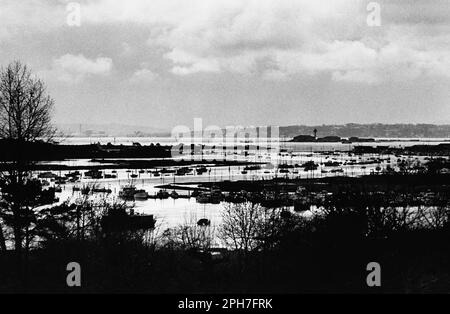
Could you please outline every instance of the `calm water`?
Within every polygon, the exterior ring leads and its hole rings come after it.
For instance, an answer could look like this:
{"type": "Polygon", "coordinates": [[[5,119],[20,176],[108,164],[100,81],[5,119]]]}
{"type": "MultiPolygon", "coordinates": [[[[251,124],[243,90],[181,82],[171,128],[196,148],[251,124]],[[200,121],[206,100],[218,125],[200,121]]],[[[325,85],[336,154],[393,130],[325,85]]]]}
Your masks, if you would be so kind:
{"type": "MultiPolygon", "coordinates": [[[[276,177],[304,178],[343,175],[354,176],[376,172],[378,167],[384,169],[389,165],[395,169],[398,157],[391,155],[377,156],[371,155],[355,156],[347,152],[353,145],[337,143],[281,143],[279,147],[289,152],[279,152],[251,154],[247,156],[240,154],[233,156],[233,160],[243,160],[265,163],[261,169],[242,174],[243,166],[208,167],[209,171],[201,175],[176,176],[172,174],[167,174],[160,177],[154,177],[150,172],[140,173],[136,170],[118,169],[116,179],[93,179],[82,178],[81,182],[62,185],[63,191],[58,195],[60,201],[71,200],[81,195],[72,191],[74,185],[80,187],[87,184],[91,184],[111,189],[112,193],[107,197],[115,199],[122,186],[132,183],[139,189],[144,189],[151,195],[156,194],[158,185],[170,183],[203,182],[216,182],[226,180],[245,180],[270,179],[276,177]],[[327,161],[350,162],[366,162],[382,158],[379,162],[365,165],[342,165],[338,167],[325,167],[321,165],[317,170],[306,172],[301,168],[291,169],[289,174],[279,173],[276,168],[276,164],[302,164],[311,160],[319,164],[327,161]],[[329,172],[341,168],[343,172],[337,173],[329,172]],[[139,177],[134,179],[129,176],[134,173],[139,177]],[[322,151],[332,152],[326,154],[322,151]],[[323,170],[329,171],[324,174],[323,170]]],[[[162,229],[185,223],[194,223],[201,218],[209,218],[214,226],[220,224],[221,214],[224,204],[197,204],[194,198],[187,199],[183,198],[175,199],[170,198],[165,200],[153,199],[134,202],[136,212],[154,215],[162,229]]],[[[115,144],[130,144],[137,142],[146,145],[153,143],[160,143],[164,145],[174,144],[174,140],[167,138],[115,138],[115,144]]],[[[416,141],[402,139],[386,143],[361,143],[365,145],[372,145],[407,146],[417,144],[427,144],[434,145],[439,142],[445,142],[445,139],[431,139],[416,141]]],[[[84,144],[99,141],[103,143],[114,142],[112,138],[89,139],[85,138],[69,138],[64,142],[72,144],[84,144]]],[[[88,160],[67,160],[60,162],[46,162],[50,164],[63,164],[82,167],[97,164],[88,160]]],[[[412,162],[425,160],[424,156],[404,156],[400,158],[408,159],[412,162]]],[[[211,159],[221,157],[217,155],[210,155],[211,159]]],[[[65,171],[58,171],[58,175],[65,175],[65,171]]],[[[176,191],[180,194],[187,194],[187,191],[176,191]]],[[[104,173],[112,173],[111,169],[106,169],[104,173]]]]}
{"type": "MultiPolygon", "coordinates": [[[[324,151],[343,150],[347,151],[351,149],[355,146],[375,146],[382,145],[396,147],[403,147],[415,145],[435,145],[439,143],[450,142],[450,138],[428,138],[424,139],[394,138],[376,138],[376,143],[356,143],[352,144],[332,143],[292,143],[284,141],[280,138],[277,142],[279,147],[305,152],[310,151],[324,151]]],[[[56,140],[62,144],[73,145],[82,145],[98,143],[103,144],[111,143],[118,145],[131,145],[134,143],[139,143],[142,145],[158,144],[165,145],[174,145],[179,143],[175,138],[167,137],[70,137],[66,138],[56,138],[56,140]]],[[[223,142],[219,141],[210,140],[203,143],[207,143],[220,145],[223,142]]],[[[245,139],[236,139],[237,143],[245,144],[245,139]]],[[[250,139],[249,143],[255,143],[255,140],[250,139]]]]}

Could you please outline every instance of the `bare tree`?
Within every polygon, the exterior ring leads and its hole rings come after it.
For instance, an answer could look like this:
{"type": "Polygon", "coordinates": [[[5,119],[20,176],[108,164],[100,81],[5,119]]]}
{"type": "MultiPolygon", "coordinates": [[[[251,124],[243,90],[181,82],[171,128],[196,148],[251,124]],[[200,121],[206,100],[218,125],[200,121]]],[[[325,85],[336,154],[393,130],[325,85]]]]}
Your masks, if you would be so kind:
{"type": "Polygon", "coordinates": [[[276,209],[268,209],[254,203],[248,202],[243,203],[231,204],[226,204],[222,216],[222,224],[219,233],[220,237],[227,245],[245,253],[259,248],[266,247],[276,234],[281,224],[280,215],[280,211],[276,209]]]}
{"type": "MultiPolygon", "coordinates": [[[[29,68],[18,61],[15,61],[0,70],[0,138],[3,144],[7,144],[9,148],[13,150],[13,158],[5,163],[8,171],[1,173],[1,180],[3,199],[7,192],[8,206],[2,210],[4,215],[9,210],[12,214],[12,226],[14,233],[15,250],[20,253],[23,243],[23,229],[28,227],[23,224],[30,221],[30,202],[25,206],[22,201],[24,197],[24,187],[28,178],[28,171],[27,166],[30,161],[29,155],[26,149],[28,142],[47,141],[53,137],[55,130],[51,124],[51,114],[54,103],[53,99],[47,94],[45,84],[33,75],[29,68]]],[[[0,225],[0,233],[3,233],[3,226],[0,225]]],[[[0,236],[0,241],[5,237],[0,236]]],[[[3,242],[0,247],[5,247],[3,242]]]]}
{"type": "Polygon", "coordinates": [[[18,60],[0,70],[0,138],[27,142],[39,140],[45,140],[51,138],[54,133],[54,129],[51,124],[51,114],[54,103],[53,99],[47,94],[45,84],[39,79],[33,76],[31,72],[26,65],[21,64],[18,60]]]}
{"type": "Polygon", "coordinates": [[[163,242],[164,241],[166,246],[170,246],[184,249],[193,250],[197,250],[206,251],[212,247],[214,241],[215,233],[215,227],[208,225],[200,225],[197,223],[197,219],[195,215],[191,215],[189,218],[185,216],[185,222],[173,228],[165,230],[163,242]]]}

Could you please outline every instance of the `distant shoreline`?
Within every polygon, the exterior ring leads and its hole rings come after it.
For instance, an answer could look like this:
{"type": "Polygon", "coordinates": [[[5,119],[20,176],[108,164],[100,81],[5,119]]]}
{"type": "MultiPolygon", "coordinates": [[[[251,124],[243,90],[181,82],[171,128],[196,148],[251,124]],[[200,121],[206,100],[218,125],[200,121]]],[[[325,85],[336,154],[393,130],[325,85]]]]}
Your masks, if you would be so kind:
{"type": "Polygon", "coordinates": [[[420,138],[414,137],[416,138],[366,138],[348,137],[344,137],[327,136],[315,139],[311,137],[310,139],[304,138],[306,139],[296,139],[296,137],[290,140],[286,140],[282,142],[301,143],[342,143],[346,144],[369,143],[379,143],[402,142],[434,142],[438,143],[445,142],[450,142],[450,138],[425,138],[427,137],[420,138]]]}
{"type": "MultiPolygon", "coordinates": [[[[320,138],[326,135],[330,136],[351,137],[351,136],[369,138],[450,138],[450,124],[410,123],[393,123],[389,124],[377,123],[347,123],[345,124],[299,125],[275,126],[278,128],[280,137],[292,138],[301,134],[312,134],[313,130],[317,130],[317,134],[320,138]]],[[[167,129],[155,128],[146,126],[115,124],[72,124],[56,123],[57,127],[61,132],[69,137],[130,137],[171,137],[171,131],[167,129]]],[[[249,130],[256,127],[248,126],[249,130]]]]}

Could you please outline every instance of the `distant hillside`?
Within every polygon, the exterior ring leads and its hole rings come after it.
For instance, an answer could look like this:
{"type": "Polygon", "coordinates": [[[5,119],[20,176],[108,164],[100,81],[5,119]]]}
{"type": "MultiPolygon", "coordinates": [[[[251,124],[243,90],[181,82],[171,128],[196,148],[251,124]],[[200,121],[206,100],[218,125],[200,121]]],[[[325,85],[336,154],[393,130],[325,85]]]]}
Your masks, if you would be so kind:
{"type": "MultiPolygon", "coordinates": [[[[337,136],[346,138],[350,137],[379,138],[450,138],[450,124],[435,125],[431,124],[360,124],[350,123],[343,125],[322,125],[312,126],[302,125],[284,126],[280,127],[280,136],[285,137],[292,138],[299,135],[313,135],[313,130],[317,129],[317,137],[332,136],[337,136]]],[[[170,129],[162,129],[145,126],[136,126],[120,124],[57,124],[58,129],[66,136],[79,136],[83,137],[100,136],[121,137],[132,136],[136,137],[145,136],[170,136],[170,129]]]]}
{"type": "Polygon", "coordinates": [[[317,129],[317,135],[320,137],[326,136],[355,137],[402,138],[450,138],[450,125],[416,124],[352,124],[338,125],[328,125],[308,126],[304,125],[286,126],[280,128],[280,135],[284,137],[292,137],[300,135],[312,135],[314,129],[317,129]]]}

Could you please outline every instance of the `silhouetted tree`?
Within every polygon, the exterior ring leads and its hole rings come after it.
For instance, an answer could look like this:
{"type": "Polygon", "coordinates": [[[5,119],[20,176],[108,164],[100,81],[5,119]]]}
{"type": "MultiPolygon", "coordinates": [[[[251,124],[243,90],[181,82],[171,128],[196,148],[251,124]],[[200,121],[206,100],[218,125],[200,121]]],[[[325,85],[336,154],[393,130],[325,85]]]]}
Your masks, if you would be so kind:
{"type": "MultiPolygon", "coordinates": [[[[7,206],[3,206],[2,214],[11,212],[12,217],[3,217],[3,222],[9,222],[14,232],[15,249],[19,257],[23,247],[26,230],[32,219],[34,203],[41,204],[37,193],[33,194],[36,198],[28,197],[26,193],[30,178],[28,171],[28,166],[31,161],[27,156],[27,144],[38,141],[48,141],[54,134],[54,129],[51,124],[51,113],[54,102],[52,98],[47,94],[45,84],[39,79],[34,76],[27,66],[16,60],[0,71],[0,139],[9,143],[13,150],[13,159],[6,162],[7,171],[2,173],[1,184],[3,199],[7,201],[7,206]]],[[[0,248],[5,249],[3,236],[4,226],[0,225],[0,241],[3,241],[0,248]]]]}
{"type": "Polygon", "coordinates": [[[29,142],[48,139],[54,134],[54,129],[51,124],[51,113],[54,102],[52,98],[47,94],[45,84],[39,79],[33,76],[27,66],[15,61],[0,71],[0,137],[6,139],[17,141],[29,142]]]}
{"type": "Polygon", "coordinates": [[[274,209],[262,207],[258,204],[249,202],[243,203],[231,204],[226,204],[222,214],[222,224],[219,230],[219,235],[223,242],[234,249],[243,252],[245,255],[248,251],[267,249],[273,246],[281,234],[280,232],[283,225],[282,212],[280,209],[274,209]]]}
{"type": "Polygon", "coordinates": [[[177,248],[185,250],[197,250],[206,251],[212,247],[215,235],[215,228],[210,225],[202,225],[197,223],[196,215],[193,215],[188,218],[186,217],[184,222],[173,228],[166,229],[163,234],[163,238],[162,239],[165,247],[177,248]]]}

